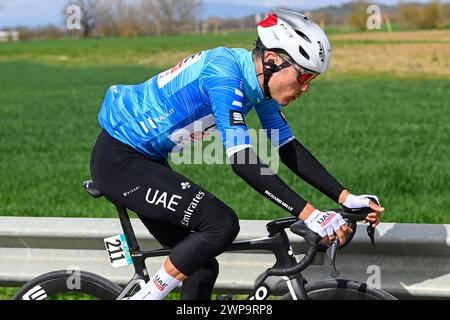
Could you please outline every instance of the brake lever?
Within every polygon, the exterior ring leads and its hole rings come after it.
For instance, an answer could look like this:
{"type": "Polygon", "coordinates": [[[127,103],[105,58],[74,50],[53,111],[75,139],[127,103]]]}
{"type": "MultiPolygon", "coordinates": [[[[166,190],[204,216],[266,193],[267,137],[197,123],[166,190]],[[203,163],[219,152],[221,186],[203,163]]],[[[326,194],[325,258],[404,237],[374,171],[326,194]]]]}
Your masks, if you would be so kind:
{"type": "MultiPolygon", "coordinates": [[[[376,247],[375,240],[375,229],[372,225],[370,221],[368,221],[367,233],[373,247],[376,247]]],[[[368,198],[379,206],[379,203],[375,198],[371,197],[368,198]]]]}
{"type": "MultiPolygon", "coordinates": [[[[336,266],[336,259],[338,250],[344,246],[340,246],[339,238],[336,237],[331,246],[330,245],[326,251],[326,252],[328,259],[328,260],[334,271],[334,274],[338,274],[338,272],[336,266]]],[[[375,228],[373,228],[370,224],[367,228],[367,232],[370,239],[373,247],[375,247],[375,228]]],[[[352,236],[349,241],[351,241],[351,238],[353,238],[352,236]]]]}
{"type": "Polygon", "coordinates": [[[345,240],[346,240],[345,244],[341,245],[338,237],[336,237],[331,246],[329,246],[327,251],[326,251],[328,259],[330,264],[333,268],[335,273],[337,272],[336,263],[337,252],[341,249],[343,248],[351,242],[356,232],[357,226],[356,222],[354,221],[350,221],[346,220],[347,224],[351,228],[353,232],[345,235],[345,240]]]}
{"type": "Polygon", "coordinates": [[[327,254],[330,264],[333,268],[335,272],[337,272],[336,265],[336,258],[340,243],[339,244],[339,239],[336,237],[329,249],[327,250],[327,254]]]}
{"type": "Polygon", "coordinates": [[[370,223],[369,221],[368,224],[369,222],[369,226],[367,228],[367,233],[373,247],[376,247],[375,240],[375,229],[370,223]]]}

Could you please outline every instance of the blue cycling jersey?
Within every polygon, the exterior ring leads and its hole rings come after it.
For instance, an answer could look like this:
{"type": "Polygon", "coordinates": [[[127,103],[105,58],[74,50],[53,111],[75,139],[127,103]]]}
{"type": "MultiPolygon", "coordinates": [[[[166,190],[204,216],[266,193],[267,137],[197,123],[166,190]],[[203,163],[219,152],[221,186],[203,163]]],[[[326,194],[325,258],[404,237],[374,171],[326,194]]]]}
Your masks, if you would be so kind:
{"type": "Polygon", "coordinates": [[[251,145],[244,117],[255,107],[263,128],[267,130],[268,137],[277,148],[295,138],[281,111],[281,107],[275,100],[266,100],[258,82],[252,55],[248,50],[219,47],[193,55],[182,60],[173,68],[157,75],[140,85],[115,85],[108,89],[99,114],[99,123],[110,135],[153,159],[167,158],[170,152],[178,151],[193,141],[202,139],[208,130],[217,129],[227,152],[228,156],[251,145]]]}

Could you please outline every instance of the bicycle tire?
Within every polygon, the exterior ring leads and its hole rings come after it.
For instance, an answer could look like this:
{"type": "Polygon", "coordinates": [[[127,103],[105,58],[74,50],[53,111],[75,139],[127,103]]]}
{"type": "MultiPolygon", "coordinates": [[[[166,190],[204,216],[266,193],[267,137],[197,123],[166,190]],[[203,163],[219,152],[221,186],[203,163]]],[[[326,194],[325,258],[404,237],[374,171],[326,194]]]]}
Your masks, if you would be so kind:
{"type": "MultiPolygon", "coordinates": [[[[383,290],[368,287],[366,283],[352,280],[340,279],[331,279],[306,284],[305,289],[309,299],[312,300],[398,300],[394,296],[383,290]]],[[[285,300],[292,300],[291,294],[287,293],[280,299],[285,300]]]]}
{"type": "Polygon", "coordinates": [[[47,273],[33,279],[28,282],[19,289],[17,293],[13,296],[12,300],[43,300],[54,295],[64,293],[75,293],[88,295],[100,300],[115,300],[123,290],[122,288],[111,281],[99,275],[81,270],[77,276],[79,276],[77,285],[74,287],[68,285],[74,275],[66,270],[60,270],[47,273]]]}

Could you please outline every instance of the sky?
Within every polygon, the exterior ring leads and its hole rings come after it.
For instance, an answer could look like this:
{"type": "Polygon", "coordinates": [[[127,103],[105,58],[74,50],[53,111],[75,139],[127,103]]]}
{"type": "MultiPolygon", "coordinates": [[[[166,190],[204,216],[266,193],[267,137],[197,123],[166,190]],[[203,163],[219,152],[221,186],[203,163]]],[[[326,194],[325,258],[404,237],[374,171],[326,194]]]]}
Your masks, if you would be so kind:
{"type": "MultiPolygon", "coordinates": [[[[63,13],[69,0],[45,0],[41,1],[31,0],[0,0],[0,28],[13,27],[20,25],[29,27],[44,26],[50,24],[63,27],[65,19],[63,13]]],[[[222,3],[239,5],[243,3],[247,6],[267,7],[269,9],[281,6],[296,8],[300,8],[308,10],[330,5],[337,5],[350,1],[348,0],[256,0],[203,0],[203,3],[209,5],[205,7],[211,8],[211,4],[216,3],[222,3]]],[[[392,5],[398,3],[403,0],[374,0],[374,2],[379,3],[392,5]]],[[[430,2],[427,0],[415,0],[415,2],[430,2]]],[[[208,16],[208,12],[203,12],[202,17],[208,16]]],[[[443,2],[449,2],[450,0],[446,0],[443,2]]]]}

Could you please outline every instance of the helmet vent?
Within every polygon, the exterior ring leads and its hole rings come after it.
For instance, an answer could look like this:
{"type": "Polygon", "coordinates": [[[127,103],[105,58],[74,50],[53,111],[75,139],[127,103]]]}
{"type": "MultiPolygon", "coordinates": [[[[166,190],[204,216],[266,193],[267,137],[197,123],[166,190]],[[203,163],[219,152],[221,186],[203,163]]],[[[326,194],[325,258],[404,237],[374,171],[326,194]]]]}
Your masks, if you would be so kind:
{"type": "Polygon", "coordinates": [[[311,40],[302,32],[298,30],[295,30],[296,33],[308,42],[311,43],[311,40]]]}
{"type": "Polygon", "coordinates": [[[299,50],[302,55],[308,60],[310,60],[310,57],[309,56],[306,52],[302,47],[303,46],[299,46],[299,50]]]}

